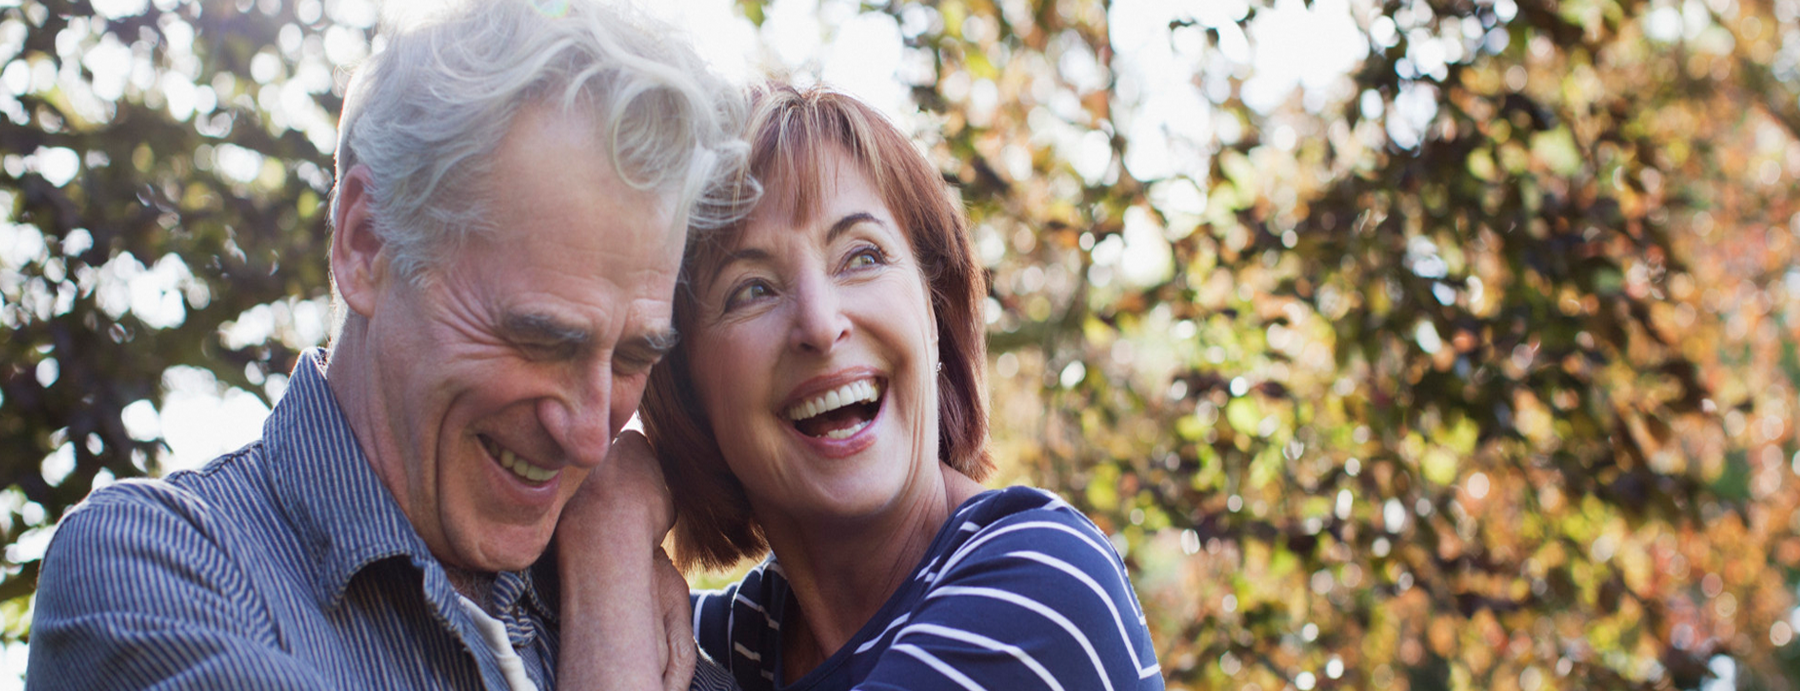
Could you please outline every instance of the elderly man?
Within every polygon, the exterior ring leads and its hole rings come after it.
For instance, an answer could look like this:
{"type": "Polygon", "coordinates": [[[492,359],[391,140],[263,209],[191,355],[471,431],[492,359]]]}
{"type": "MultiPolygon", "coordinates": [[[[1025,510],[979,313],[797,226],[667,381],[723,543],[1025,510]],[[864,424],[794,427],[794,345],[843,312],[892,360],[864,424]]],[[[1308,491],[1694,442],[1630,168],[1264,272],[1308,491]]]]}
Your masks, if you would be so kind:
{"type": "MultiPolygon", "coordinates": [[[[551,688],[561,651],[587,669],[626,648],[588,635],[593,621],[618,610],[645,622],[643,651],[662,651],[662,632],[686,637],[685,623],[659,628],[647,601],[655,577],[631,558],[608,570],[606,549],[645,549],[664,526],[625,526],[615,542],[589,535],[569,559],[542,558],[570,504],[587,520],[606,518],[606,451],[637,405],[650,368],[671,344],[671,301],[687,226],[718,212],[742,158],[733,92],[707,74],[687,47],[620,11],[578,1],[484,0],[387,33],[387,47],[364,67],[351,86],[340,129],[330,262],[342,320],[329,352],[304,355],[258,441],[199,470],[100,489],[64,519],[45,559],[33,626],[28,685],[32,688],[551,688]]],[[[676,658],[670,679],[685,687],[684,664],[676,658]]]]}

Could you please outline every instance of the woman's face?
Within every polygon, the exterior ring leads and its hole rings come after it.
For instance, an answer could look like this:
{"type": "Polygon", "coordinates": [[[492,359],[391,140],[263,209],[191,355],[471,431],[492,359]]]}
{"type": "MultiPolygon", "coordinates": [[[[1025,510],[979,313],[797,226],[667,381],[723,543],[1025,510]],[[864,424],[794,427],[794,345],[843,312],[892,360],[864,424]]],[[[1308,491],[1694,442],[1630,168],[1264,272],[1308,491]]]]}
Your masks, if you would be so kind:
{"type": "MultiPolygon", "coordinates": [[[[804,224],[796,223],[791,209],[759,207],[712,276],[697,276],[698,308],[686,334],[690,373],[726,461],[745,488],[765,529],[780,530],[783,522],[875,518],[924,496],[927,480],[937,473],[936,329],[923,276],[907,236],[868,179],[840,153],[832,153],[822,168],[819,212],[804,224]]],[[[770,200],[784,198],[771,189],[770,200]]]]}

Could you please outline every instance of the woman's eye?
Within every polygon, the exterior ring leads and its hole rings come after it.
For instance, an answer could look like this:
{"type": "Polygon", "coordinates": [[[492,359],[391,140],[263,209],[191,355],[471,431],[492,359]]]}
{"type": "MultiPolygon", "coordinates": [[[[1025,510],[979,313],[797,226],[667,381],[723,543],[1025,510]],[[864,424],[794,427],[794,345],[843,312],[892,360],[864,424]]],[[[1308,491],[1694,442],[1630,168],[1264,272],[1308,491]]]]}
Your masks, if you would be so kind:
{"type": "Polygon", "coordinates": [[[885,257],[878,248],[870,247],[865,247],[854,253],[847,262],[847,268],[864,268],[885,263],[885,257]]]}
{"type": "Polygon", "coordinates": [[[767,285],[760,281],[754,281],[735,288],[727,297],[724,307],[728,311],[742,305],[771,295],[772,291],[767,285]]]}

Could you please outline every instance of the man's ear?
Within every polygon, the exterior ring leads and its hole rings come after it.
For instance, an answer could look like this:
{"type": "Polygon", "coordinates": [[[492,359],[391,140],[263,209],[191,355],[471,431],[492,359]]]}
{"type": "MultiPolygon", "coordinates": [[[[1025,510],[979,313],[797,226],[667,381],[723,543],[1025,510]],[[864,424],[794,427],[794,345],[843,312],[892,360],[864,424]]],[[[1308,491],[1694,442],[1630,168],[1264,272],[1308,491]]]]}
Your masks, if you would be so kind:
{"type": "Polygon", "coordinates": [[[385,246],[375,227],[375,200],[371,174],[367,166],[358,164],[346,174],[337,191],[338,201],[333,212],[333,231],[330,254],[331,270],[339,292],[349,310],[366,318],[373,312],[377,295],[388,274],[389,256],[384,252],[385,246]]]}

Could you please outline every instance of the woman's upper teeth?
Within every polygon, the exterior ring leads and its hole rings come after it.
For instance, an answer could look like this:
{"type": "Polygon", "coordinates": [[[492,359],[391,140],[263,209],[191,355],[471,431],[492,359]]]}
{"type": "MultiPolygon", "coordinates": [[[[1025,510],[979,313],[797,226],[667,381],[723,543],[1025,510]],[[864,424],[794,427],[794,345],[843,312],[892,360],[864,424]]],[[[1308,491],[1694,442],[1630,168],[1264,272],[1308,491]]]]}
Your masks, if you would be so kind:
{"type": "Polygon", "coordinates": [[[852,404],[877,401],[880,393],[873,379],[866,379],[849,383],[835,389],[802,402],[787,409],[784,414],[790,420],[799,421],[852,404]]]}

